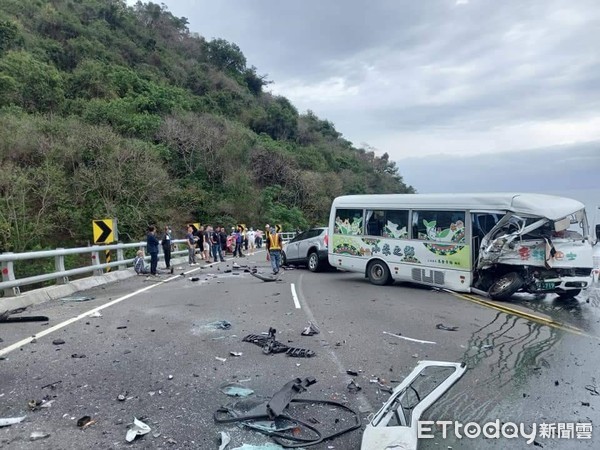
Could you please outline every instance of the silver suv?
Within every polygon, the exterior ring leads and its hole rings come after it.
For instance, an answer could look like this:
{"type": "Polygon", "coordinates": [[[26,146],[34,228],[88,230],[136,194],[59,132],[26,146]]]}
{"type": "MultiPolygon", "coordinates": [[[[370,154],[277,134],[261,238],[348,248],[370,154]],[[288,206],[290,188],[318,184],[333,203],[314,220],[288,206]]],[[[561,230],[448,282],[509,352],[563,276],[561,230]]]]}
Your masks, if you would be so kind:
{"type": "Polygon", "coordinates": [[[282,260],[283,264],[306,265],[310,271],[315,272],[330,267],[328,260],[328,230],[325,226],[318,228],[313,228],[299,234],[283,246],[282,260]]]}

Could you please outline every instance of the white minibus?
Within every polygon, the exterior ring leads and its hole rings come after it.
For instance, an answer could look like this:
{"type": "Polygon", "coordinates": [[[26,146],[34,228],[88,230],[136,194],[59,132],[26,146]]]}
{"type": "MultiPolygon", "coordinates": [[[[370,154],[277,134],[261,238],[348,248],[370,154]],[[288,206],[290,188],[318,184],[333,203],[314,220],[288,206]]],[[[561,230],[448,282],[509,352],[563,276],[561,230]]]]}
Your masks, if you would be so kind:
{"type": "Polygon", "coordinates": [[[336,198],[332,205],[329,222],[328,260],[333,267],[364,273],[374,285],[389,284],[395,280],[412,282],[464,292],[486,292],[492,299],[505,300],[518,291],[534,293],[555,293],[564,298],[573,298],[591,283],[593,245],[598,238],[591,239],[584,204],[572,199],[539,194],[519,193],[500,193],[496,194],[414,194],[350,195],[336,198]]]}

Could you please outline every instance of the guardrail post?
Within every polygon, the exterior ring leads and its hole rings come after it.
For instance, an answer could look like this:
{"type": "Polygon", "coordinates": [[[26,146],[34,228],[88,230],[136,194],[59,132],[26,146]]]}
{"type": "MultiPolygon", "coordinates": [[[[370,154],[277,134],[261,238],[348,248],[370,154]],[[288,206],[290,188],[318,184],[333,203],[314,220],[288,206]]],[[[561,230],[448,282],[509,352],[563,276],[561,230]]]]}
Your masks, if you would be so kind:
{"type": "MultiPolygon", "coordinates": [[[[13,262],[11,261],[1,262],[2,281],[14,281],[15,279],[13,262]]],[[[16,296],[20,294],[20,287],[14,287],[12,288],[4,289],[4,297],[9,297],[16,296]]],[[[13,254],[12,252],[6,252],[2,255],[8,255],[13,254]]]]}
{"type": "MultiPolygon", "coordinates": [[[[56,256],[55,257],[55,272],[60,273],[64,272],[66,270],[65,267],[65,260],[64,255],[58,255],[56,256]]],[[[69,280],[67,276],[60,276],[56,279],[57,284],[66,284],[70,281],[69,280]]],[[[57,248],[57,250],[63,250],[63,248],[57,248]]]]}
{"type": "MultiPolygon", "coordinates": [[[[15,281],[15,273],[12,261],[2,261],[2,281],[15,281]]],[[[13,297],[21,293],[21,289],[18,287],[13,287],[15,288],[4,289],[4,297],[13,297]]],[[[12,255],[14,252],[6,252],[2,255],[12,255]]]]}
{"type": "MultiPolygon", "coordinates": [[[[100,255],[98,251],[94,252],[92,252],[91,257],[92,262],[92,266],[96,266],[100,264],[100,255]]],[[[98,276],[102,275],[104,270],[100,269],[94,269],[93,271],[93,275],[98,276]]]]}
{"type": "MultiPolygon", "coordinates": [[[[117,251],[117,261],[123,261],[124,259],[124,252],[122,248],[118,248],[117,251]]],[[[118,266],[118,270],[125,270],[126,268],[126,264],[121,264],[118,266]]],[[[117,242],[120,244],[122,244],[122,242],[117,242]]]]}

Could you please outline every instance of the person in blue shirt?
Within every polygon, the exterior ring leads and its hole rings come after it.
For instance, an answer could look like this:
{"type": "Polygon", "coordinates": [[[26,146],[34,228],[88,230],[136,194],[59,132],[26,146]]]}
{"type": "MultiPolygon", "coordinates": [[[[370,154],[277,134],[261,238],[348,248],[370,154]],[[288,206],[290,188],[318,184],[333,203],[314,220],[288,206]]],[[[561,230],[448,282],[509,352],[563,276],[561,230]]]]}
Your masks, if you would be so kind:
{"type": "Polygon", "coordinates": [[[148,228],[147,241],[147,250],[150,255],[151,259],[150,266],[150,273],[153,275],[157,275],[158,256],[159,248],[159,241],[156,235],[156,228],[153,224],[148,228]]]}

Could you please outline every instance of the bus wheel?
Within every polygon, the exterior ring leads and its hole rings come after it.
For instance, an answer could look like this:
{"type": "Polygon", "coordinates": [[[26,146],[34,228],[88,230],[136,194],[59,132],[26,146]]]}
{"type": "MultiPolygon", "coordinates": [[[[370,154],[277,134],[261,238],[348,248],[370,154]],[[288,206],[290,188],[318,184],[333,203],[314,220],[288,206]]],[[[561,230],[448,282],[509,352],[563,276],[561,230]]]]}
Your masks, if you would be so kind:
{"type": "Polygon", "coordinates": [[[375,260],[370,263],[367,268],[367,275],[371,283],[377,285],[384,285],[389,284],[390,278],[391,280],[390,272],[387,266],[383,261],[379,260],[375,260]]]}
{"type": "Polygon", "coordinates": [[[517,272],[510,272],[497,279],[491,286],[488,293],[491,298],[495,300],[507,300],[523,286],[524,282],[523,278],[517,272]]]}

